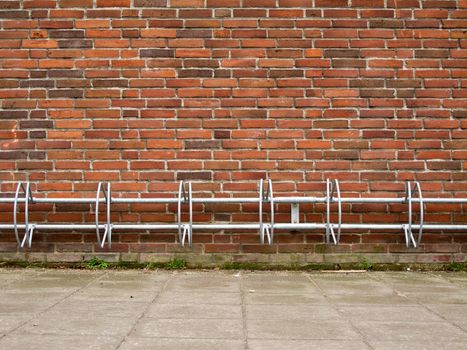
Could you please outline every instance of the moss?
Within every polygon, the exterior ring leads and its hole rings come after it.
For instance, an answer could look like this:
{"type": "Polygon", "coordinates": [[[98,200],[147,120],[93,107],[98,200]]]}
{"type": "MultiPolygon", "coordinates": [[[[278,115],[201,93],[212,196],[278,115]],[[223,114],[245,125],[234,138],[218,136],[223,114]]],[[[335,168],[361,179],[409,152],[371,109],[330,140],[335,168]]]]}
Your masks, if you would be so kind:
{"type": "Polygon", "coordinates": [[[272,264],[264,262],[226,262],[222,264],[215,264],[205,265],[200,263],[196,264],[190,264],[186,260],[178,258],[165,262],[158,262],[140,263],[132,261],[123,261],[115,263],[105,261],[95,257],[91,260],[78,263],[74,262],[72,263],[12,261],[6,261],[0,262],[0,267],[9,268],[35,268],[74,269],[149,269],[149,270],[162,269],[173,270],[191,268],[189,269],[209,269],[267,271],[317,271],[340,270],[357,270],[380,271],[450,271],[454,272],[467,271],[467,263],[463,262],[456,262],[443,264],[439,263],[426,263],[422,264],[410,263],[372,263],[368,260],[363,258],[354,263],[308,263],[302,264],[298,263],[282,264],[272,264]]]}
{"type": "Polygon", "coordinates": [[[254,262],[227,262],[220,266],[220,269],[229,270],[263,270],[267,269],[265,264],[258,263],[254,262]]]}

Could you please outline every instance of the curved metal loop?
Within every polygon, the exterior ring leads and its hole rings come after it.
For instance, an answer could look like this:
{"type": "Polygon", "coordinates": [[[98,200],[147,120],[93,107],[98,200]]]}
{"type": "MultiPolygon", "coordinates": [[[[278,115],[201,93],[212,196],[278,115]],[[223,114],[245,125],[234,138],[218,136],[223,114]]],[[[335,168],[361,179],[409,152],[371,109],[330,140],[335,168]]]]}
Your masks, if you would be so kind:
{"type": "Polygon", "coordinates": [[[418,192],[419,204],[420,208],[419,227],[418,235],[417,240],[417,245],[419,245],[421,241],[423,233],[424,217],[424,202],[422,193],[420,185],[418,181],[415,182],[416,190],[418,192]]]}
{"type": "Polygon", "coordinates": [[[106,226],[108,230],[108,234],[107,239],[108,237],[108,244],[110,248],[111,246],[112,238],[112,234],[111,215],[110,217],[111,211],[111,204],[112,200],[111,193],[111,185],[109,181],[107,184],[106,202],[107,206],[106,211],[107,217],[107,221],[106,226]]]}
{"type": "Polygon", "coordinates": [[[333,226],[330,221],[330,214],[333,191],[333,188],[332,183],[330,179],[326,179],[326,195],[325,199],[326,203],[326,243],[330,244],[331,236],[335,245],[337,242],[333,226]]]}
{"type": "Polygon", "coordinates": [[[183,201],[185,198],[184,183],[182,179],[179,184],[179,187],[177,201],[177,219],[178,231],[179,241],[181,245],[182,243],[182,230],[181,215],[182,197],[183,195],[183,201]]]}
{"type": "Polygon", "coordinates": [[[15,193],[13,209],[13,224],[15,236],[18,245],[23,248],[26,241],[28,241],[28,246],[31,247],[32,241],[32,233],[35,225],[29,225],[29,202],[34,203],[34,199],[30,187],[30,183],[27,181],[25,186],[23,182],[19,182],[16,189],[15,193]],[[18,231],[18,225],[17,218],[18,208],[19,196],[21,189],[24,194],[24,201],[25,205],[24,209],[24,213],[25,231],[22,239],[21,240],[18,231]]]}
{"type": "Polygon", "coordinates": [[[259,217],[260,237],[260,243],[263,244],[264,244],[264,233],[263,214],[263,210],[262,206],[264,198],[263,193],[263,179],[260,179],[259,186],[259,217]]]}
{"type": "Polygon", "coordinates": [[[192,189],[192,185],[191,181],[189,182],[188,183],[188,190],[189,210],[189,223],[188,238],[189,246],[192,247],[193,220],[193,206],[192,189]]]}
{"type": "Polygon", "coordinates": [[[406,181],[406,197],[405,199],[408,205],[408,224],[404,226],[405,235],[406,241],[406,246],[409,247],[412,245],[416,248],[420,244],[423,233],[424,217],[424,202],[419,182],[415,180],[414,184],[413,189],[410,181],[406,181]],[[418,201],[420,206],[420,210],[419,225],[418,234],[416,240],[413,232],[412,227],[413,197],[418,192],[418,201]]]}
{"type": "Polygon", "coordinates": [[[259,215],[260,237],[260,243],[264,245],[265,236],[267,236],[269,246],[273,244],[274,236],[275,220],[274,197],[272,183],[270,179],[267,180],[267,184],[266,193],[264,190],[264,180],[260,178],[259,187],[259,215]],[[263,204],[268,202],[270,203],[270,223],[263,223],[263,204]]]}
{"type": "Polygon", "coordinates": [[[102,182],[99,182],[98,185],[96,193],[95,208],[95,224],[96,234],[97,240],[99,245],[101,245],[100,231],[99,226],[99,204],[100,194],[102,186],[102,182]]]}
{"type": "Polygon", "coordinates": [[[271,213],[270,222],[270,234],[268,237],[270,246],[271,245],[272,245],[274,237],[275,216],[274,203],[274,198],[273,191],[272,182],[269,178],[268,183],[268,190],[267,192],[269,196],[268,200],[270,201],[270,209],[271,213]]]}
{"type": "Polygon", "coordinates": [[[110,212],[112,199],[111,198],[111,185],[109,181],[106,187],[103,186],[102,182],[98,182],[98,187],[96,192],[95,207],[95,223],[96,235],[98,243],[102,248],[104,247],[106,240],[110,248],[111,246],[111,234],[112,230],[110,218],[110,212]],[[100,197],[101,191],[104,195],[104,202],[106,205],[106,222],[104,225],[104,232],[101,239],[100,231],[99,218],[99,209],[100,197]]]}
{"type": "Polygon", "coordinates": [[[177,213],[178,217],[177,221],[179,240],[180,246],[183,247],[185,246],[185,241],[188,240],[189,247],[192,247],[193,217],[193,209],[192,190],[192,186],[191,182],[188,182],[188,194],[185,190],[185,185],[184,181],[180,181],[178,196],[177,205],[177,213]],[[188,202],[189,206],[189,224],[182,224],[181,218],[182,204],[188,202]]]}
{"type": "Polygon", "coordinates": [[[340,189],[339,182],[336,178],[333,183],[333,193],[335,189],[335,191],[337,196],[338,210],[338,228],[336,240],[337,240],[336,244],[338,244],[340,241],[341,230],[342,224],[342,205],[340,189]]]}

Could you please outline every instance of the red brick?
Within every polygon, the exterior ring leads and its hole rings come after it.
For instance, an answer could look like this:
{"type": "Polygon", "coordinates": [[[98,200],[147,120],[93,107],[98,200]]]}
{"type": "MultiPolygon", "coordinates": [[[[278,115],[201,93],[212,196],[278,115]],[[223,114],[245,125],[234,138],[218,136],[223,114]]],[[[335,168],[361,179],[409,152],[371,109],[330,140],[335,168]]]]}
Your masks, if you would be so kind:
{"type": "MultiPolygon", "coordinates": [[[[112,180],[116,191],[133,195],[146,190],[171,195],[177,191],[177,179],[194,179],[200,191],[236,191],[235,195],[257,196],[257,180],[267,176],[275,181],[275,192],[295,194],[297,190],[323,192],[323,178],[339,177],[343,191],[358,193],[384,191],[403,194],[403,180],[420,180],[427,196],[461,196],[466,188],[462,171],[466,165],[466,111],[465,35],[466,1],[370,0],[244,0],[116,0],[96,0],[94,10],[92,0],[37,1],[20,1],[5,1],[0,46],[2,60],[0,101],[2,109],[0,113],[0,178],[5,189],[15,180],[29,178],[44,195],[70,194],[84,190],[94,193],[97,181],[112,180]]],[[[275,247],[259,246],[257,233],[232,233],[197,234],[194,252],[208,254],[233,254],[241,259],[251,253],[313,253],[323,241],[323,234],[277,234],[275,247]]],[[[145,253],[178,253],[174,232],[157,234],[123,233],[116,237],[116,252],[145,253]]],[[[343,235],[341,245],[330,252],[407,252],[400,235],[362,234],[343,235]]],[[[397,222],[406,209],[403,205],[346,206],[345,222],[397,222]]],[[[175,221],[174,208],[158,207],[114,207],[115,222],[175,221]]],[[[202,221],[257,221],[257,205],[223,207],[223,213],[196,207],[196,219],[202,221]]],[[[45,234],[39,238],[57,242],[36,249],[92,252],[93,234],[45,234]]],[[[448,235],[429,234],[422,259],[446,260],[446,253],[467,252],[448,235]]],[[[460,206],[427,206],[427,219],[444,223],[465,221],[460,206]]],[[[33,219],[92,221],[91,213],[48,213],[38,210],[33,212],[33,219]]],[[[323,205],[302,205],[303,221],[323,222],[323,205]]],[[[278,205],[275,219],[286,222],[290,219],[289,206],[278,205]]],[[[455,239],[466,243],[462,235],[455,239]]]]}

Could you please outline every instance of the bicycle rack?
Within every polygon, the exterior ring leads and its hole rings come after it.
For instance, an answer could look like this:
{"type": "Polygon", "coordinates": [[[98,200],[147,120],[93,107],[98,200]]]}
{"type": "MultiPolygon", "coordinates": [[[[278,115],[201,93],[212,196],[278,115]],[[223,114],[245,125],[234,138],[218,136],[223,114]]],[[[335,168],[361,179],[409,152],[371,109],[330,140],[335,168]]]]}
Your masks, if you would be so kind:
{"type": "Polygon", "coordinates": [[[425,224],[425,203],[454,203],[463,204],[467,203],[467,198],[423,198],[420,182],[406,182],[404,198],[342,197],[338,180],[327,179],[325,184],[326,188],[324,197],[302,196],[277,197],[274,195],[272,181],[260,179],[257,197],[193,198],[192,183],[180,181],[176,198],[112,198],[111,184],[99,182],[94,198],[34,198],[29,182],[18,182],[13,197],[0,197],[0,203],[13,203],[13,224],[0,224],[0,230],[13,230],[19,248],[31,248],[34,232],[38,230],[95,230],[97,242],[102,249],[106,243],[111,248],[112,234],[124,230],[173,230],[178,232],[179,245],[193,247],[193,230],[230,230],[234,229],[259,230],[259,243],[272,245],[274,241],[274,231],[279,230],[324,230],[326,244],[339,244],[342,230],[402,230],[405,239],[406,247],[419,247],[425,230],[459,230],[467,232],[467,224],[425,224]],[[111,223],[111,203],[177,203],[177,218],[175,224],[139,224],[111,223]],[[346,224],[342,222],[342,203],[399,203],[408,205],[408,219],[406,223],[380,224],[346,224]],[[209,223],[193,224],[193,203],[232,203],[257,203],[259,207],[259,223],[233,223],[227,224],[209,223]],[[37,203],[82,203],[94,205],[95,224],[62,224],[30,223],[30,205],[37,203]],[[324,203],[326,210],[324,223],[299,223],[299,203],[324,203]],[[277,223],[275,219],[275,206],[280,203],[287,203],[291,205],[291,223],[277,223]],[[419,223],[415,224],[412,218],[414,202],[419,204],[419,223]],[[337,223],[331,223],[331,206],[337,202],[337,223]],[[24,202],[24,223],[18,224],[19,204],[24,202]],[[105,204],[105,223],[101,224],[99,218],[100,203],[105,204]],[[269,204],[269,222],[263,222],[263,205],[269,204]],[[182,222],[182,205],[188,205],[188,222],[182,222]]]}

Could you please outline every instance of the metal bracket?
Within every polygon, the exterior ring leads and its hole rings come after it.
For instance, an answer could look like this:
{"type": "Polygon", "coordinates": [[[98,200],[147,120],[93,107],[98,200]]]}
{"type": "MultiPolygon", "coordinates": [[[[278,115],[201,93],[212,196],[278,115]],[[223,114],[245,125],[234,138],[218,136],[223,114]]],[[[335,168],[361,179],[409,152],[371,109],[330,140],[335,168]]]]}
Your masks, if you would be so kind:
{"type": "Polygon", "coordinates": [[[300,223],[300,212],[299,203],[292,203],[291,206],[291,224],[296,224],[300,223]]]}
{"type": "Polygon", "coordinates": [[[177,221],[179,240],[180,246],[183,247],[185,246],[185,242],[188,238],[188,243],[190,247],[192,247],[193,219],[193,208],[192,191],[192,187],[191,182],[188,182],[188,194],[185,190],[185,185],[183,180],[180,181],[177,201],[177,221]],[[187,203],[188,201],[189,207],[189,224],[182,224],[181,219],[182,203],[187,203]]]}

